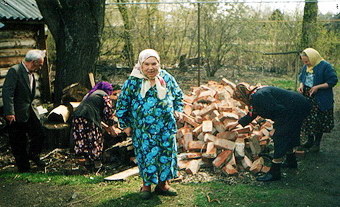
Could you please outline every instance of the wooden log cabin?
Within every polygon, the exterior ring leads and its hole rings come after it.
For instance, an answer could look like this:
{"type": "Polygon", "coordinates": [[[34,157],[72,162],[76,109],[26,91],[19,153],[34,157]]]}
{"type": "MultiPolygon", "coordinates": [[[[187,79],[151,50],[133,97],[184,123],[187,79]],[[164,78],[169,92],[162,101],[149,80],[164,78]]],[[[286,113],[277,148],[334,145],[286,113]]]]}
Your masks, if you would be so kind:
{"type": "MultiPolygon", "coordinates": [[[[19,63],[23,60],[27,51],[33,49],[37,49],[46,50],[46,44],[45,25],[43,21],[43,18],[36,4],[35,0],[5,0],[0,2],[0,96],[0,109],[3,105],[2,96],[2,87],[9,67],[19,63]]],[[[37,93],[36,97],[37,101],[49,101],[51,96],[47,57],[44,65],[37,75],[37,93]]]]}

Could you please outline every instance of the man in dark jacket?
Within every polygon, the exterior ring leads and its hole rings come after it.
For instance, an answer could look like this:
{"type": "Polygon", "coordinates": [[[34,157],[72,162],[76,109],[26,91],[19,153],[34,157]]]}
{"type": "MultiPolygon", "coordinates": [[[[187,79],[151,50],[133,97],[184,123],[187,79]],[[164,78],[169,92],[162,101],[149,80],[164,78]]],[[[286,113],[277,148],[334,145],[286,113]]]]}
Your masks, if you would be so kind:
{"type": "Polygon", "coordinates": [[[32,103],[34,99],[36,91],[36,82],[33,73],[39,70],[44,63],[45,51],[37,50],[29,50],[27,53],[22,63],[15,65],[9,69],[4,83],[2,95],[3,99],[4,113],[6,119],[9,125],[9,141],[16,163],[19,172],[28,172],[30,169],[30,165],[29,160],[31,160],[39,167],[43,167],[45,164],[39,157],[40,152],[41,154],[44,138],[42,128],[38,112],[36,108],[32,103]]]}

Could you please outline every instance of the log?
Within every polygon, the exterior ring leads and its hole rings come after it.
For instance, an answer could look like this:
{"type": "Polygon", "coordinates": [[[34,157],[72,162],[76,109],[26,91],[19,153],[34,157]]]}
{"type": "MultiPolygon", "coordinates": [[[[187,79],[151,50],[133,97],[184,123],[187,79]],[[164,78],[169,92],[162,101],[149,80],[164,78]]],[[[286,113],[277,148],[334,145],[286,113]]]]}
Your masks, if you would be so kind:
{"type": "Polygon", "coordinates": [[[47,121],[43,125],[43,129],[45,136],[45,148],[48,149],[62,148],[66,148],[70,147],[70,141],[71,143],[70,136],[70,128],[69,124],[64,123],[60,123],[54,124],[56,123],[51,123],[47,121]]]}
{"type": "Polygon", "coordinates": [[[191,160],[189,161],[189,165],[186,169],[186,171],[185,169],[186,173],[191,174],[195,174],[199,171],[201,164],[202,160],[200,159],[198,160],[191,160]]]}
{"type": "Polygon", "coordinates": [[[223,151],[217,156],[213,162],[213,165],[218,168],[222,167],[224,163],[228,162],[228,161],[231,157],[233,153],[233,151],[231,150],[227,150],[223,151]]]}
{"type": "Polygon", "coordinates": [[[222,172],[226,174],[227,175],[236,175],[238,172],[236,168],[232,165],[230,164],[226,164],[228,165],[224,165],[226,166],[222,168],[222,172]]]}
{"type": "Polygon", "coordinates": [[[92,89],[94,87],[96,83],[95,82],[94,75],[91,71],[89,74],[89,78],[92,89]]]}
{"type": "Polygon", "coordinates": [[[131,176],[137,175],[139,172],[139,170],[137,166],[129,169],[115,174],[104,178],[104,180],[109,181],[114,181],[127,180],[125,179],[131,176]]]}
{"type": "Polygon", "coordinates": [[[36,44],[36,41],[33,39],[7,39],[3,41],[0,41],[0,49],[9,48],[19,47],[26,48],[35,48],[36,44]]]}
{"type": "Polygon", "coordinates": [[[55,108],[50,112],[48,116],[48,120],[52,122],[62,123],[66,123],[68,119],[70,116],[70,112],[68,108],[64,105],[59,105],[59,106],[55,108]]]}

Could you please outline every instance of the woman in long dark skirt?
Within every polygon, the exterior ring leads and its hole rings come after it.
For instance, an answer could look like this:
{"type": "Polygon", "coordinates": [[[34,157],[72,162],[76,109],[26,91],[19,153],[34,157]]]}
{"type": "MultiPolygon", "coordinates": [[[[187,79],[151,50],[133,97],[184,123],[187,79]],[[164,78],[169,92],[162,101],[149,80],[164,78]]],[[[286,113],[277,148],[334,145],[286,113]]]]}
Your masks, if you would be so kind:
{"type": "Polygon", "coordinates": [[[333,87],[337,84],[338,78],[332,66],[320,56],[319,52],[312,48],[307,48],[301,53],[300,57],[304,64],[299,78],[301,83],[298,91],[306,97],[308,97],[312,102],[313,106],[311,112],[302,128],[303,134],[307,136],[307,142],[303,146],[313,152],[319,152],[321,140],[324,133],[330,133],[334,126],[334,122],[333,107],[334,109],[333,87]]]}

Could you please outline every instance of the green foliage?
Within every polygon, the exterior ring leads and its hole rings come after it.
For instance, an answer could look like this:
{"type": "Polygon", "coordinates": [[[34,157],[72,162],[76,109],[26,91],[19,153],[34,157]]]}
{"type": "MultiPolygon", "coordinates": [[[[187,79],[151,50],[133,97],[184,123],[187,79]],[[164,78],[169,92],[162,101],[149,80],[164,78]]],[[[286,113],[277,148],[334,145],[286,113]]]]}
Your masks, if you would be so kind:
{"type": "MultiPolygon", "coordinates": [[[[267,53],[278,53],[302,50],[301,45],[301,38],[308,38],[301,36],[312,33],[308,39],[324,58],[335,65],[339,65],[340,57],[340,40],[336,22],[325,24],[317,21],[315,14],[318,5],[308,3],[306,6],[308,11],[304,14],[297,12],[285,13],[279,10],[258,10],[243,4],[217,3],[215,4],[201,4],[200,21],[200,34],[201,58],[202,68],[207,76],[213,76],[222,68],[235,69],[243,71],[250,70],[261,70],[274,72],[282,74],[291,74],[303,65],[297,59],[297,54],[279,55],[263,55],[267,53]],[[308,19],[307,24],[303,24],[303,16],[308,19]]],[[[198,16],[197,4],[140,4],[135,5],[126,5],[126,10],[129,21],[129,28],[127,32],[121,13],[116,5],[107,5],[106,10],[106,17],[101,56],[101,61],[113,65],[127,66],[131,64],[128,58],[130,53],[127,52],[127,39],[131,41],[135,62],[137,54],[145,48],[154,48],[160,53],[162,66],[167,68],[172,67],[177,67],[182,56],[182,62],[188,59],[198,57],[198,16]],[[131,39],[126,38],[128,32],[131,39]]],[[[322,21],[333,18],[340,18],[337,16],[322,16],[322,21]]],[[[186,70],[185,64],[180,64],[186,70]]]]}

